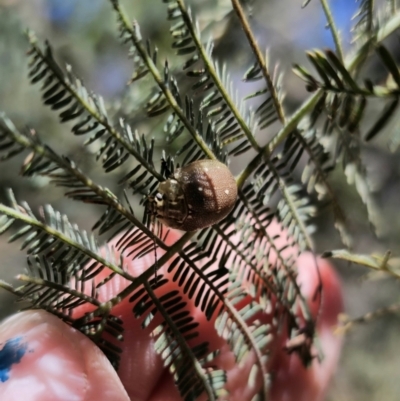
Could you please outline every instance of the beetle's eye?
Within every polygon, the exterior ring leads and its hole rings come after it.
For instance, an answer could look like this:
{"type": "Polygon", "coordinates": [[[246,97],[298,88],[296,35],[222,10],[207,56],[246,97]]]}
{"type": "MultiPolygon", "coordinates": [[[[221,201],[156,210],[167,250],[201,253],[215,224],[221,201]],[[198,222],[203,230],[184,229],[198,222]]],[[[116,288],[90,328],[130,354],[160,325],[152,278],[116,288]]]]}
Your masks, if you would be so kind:
{"type": "Polygon", "coordinates": [[[162,201],[163,199],[163,194],[162,194],[158,192],[155,196],[157,200],[162,201]]]}

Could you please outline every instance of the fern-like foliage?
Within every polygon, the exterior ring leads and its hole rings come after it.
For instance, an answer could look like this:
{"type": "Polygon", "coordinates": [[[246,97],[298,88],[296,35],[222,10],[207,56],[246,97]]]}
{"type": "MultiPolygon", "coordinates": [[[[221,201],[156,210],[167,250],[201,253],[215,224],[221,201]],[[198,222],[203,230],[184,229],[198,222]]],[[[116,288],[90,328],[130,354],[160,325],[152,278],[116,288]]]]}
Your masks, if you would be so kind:
{"type": "MultiPolygon", "coordinates": [[[[309,335],[307,345],[298,352],[305,365],[311,363],[314,353],[315,321],[296,281],[296,259],[301,251],[314,251],[312,235],[316,228],[313,220],[321,200],[331,206],[335,223],[345,245],[350,245],[346,213],[330,181],[331,172],[341,163],[348,182],[354,185],[367,209],[370,221],[379,228],[376,207],[368,186],[361,151],[363,142],[374,139],[394,116],[399,102],[400,74],[395,59],[381,43],[400,23],[398,15],[376,21],[373,1],[361,1],[356,30],[365,41],[358,43],[351,61],[345,57],[327,1],[321,1],[336,46],[336,50],[314,50],[307,53],[314,72],[296,64],[294,70],[305,82],[311,96],[289,117],[284,102],[284,76],[269,58],[269,53],[258,45],[243,7],[238,0],[232,0],[232,9],[241,25],[253,58],[251,66],[244,75],[244,82],[260,81],[260,89],[245,96],[238,95],[226,64],[217,63],[213,54],[213,38],[205,38],[188,5],[182,0],[164,0],[166,15],[171,24],[172,47],[182,64],[181,70],[171,70],[169,61],[160,62],[158,48],[142,37],[139,22],[131,20],[118,0],[110,0],[122,42],[127,45],[133,68],[130,84],[135,87],[141,79],[151,80],[153,89],[143,96],[143,109],[147,116],[160,122],[167,142],[181,141],[176,155],[163,153],[163,161],[157,159],[154,140],[139,132],[124,120],[114,118],[105,100],[85,87],[69,66],[59,64],[48,41],[41,45],[32,30],[27,32],[30,82],[40,85],[43,104],[53,109],[74,135],[87,137],[82,146],[97,145],[96,159],[106,173],[119,174],[124,196],[120,197],[88,176],[72,158],[57,154],[34,129],[20,129],[4,114],[0,114],[0,160],[5,161],[29,151],[22,166],[21,175],[47,177],[49,184],[65,188],[65,196],[77,202],[100,205],[103,210],[90,235],[70,222],[66,216],[45,205],[39,217],[9,192],[9,206],[0,204],[0,234],[11,231],[10,241],[22,240],[21,248],[28,253],[27,273],[18,277],[24,284],[16,288],[0,283],[34,308],[42,308],[56,315],[91,338],[105,353],[117,369],[120,357],[118,342],[123,339],[123,322],[114,315],[115,307],[122,302],[131,302],[133,314],[156,340],[155,349],[171,373],[183,399],[192,400],[205,393],[210,400],[229,397],[225,389],[226,373],[213,365],[217,353],[198,338],[198,323],[189,311],[189,300],[214,324],[216,333],[227,342],[238,364],[252,352],[254,359],[253,375],[259,378],[258,400],[267,399],[269,390],[268,347],[273,337],[285,329],[291,340],[301,333],[309,335]],[[182,233],[172,245],[169,240],[171,233],[150,217],[148,205],[160,182],[165,181],[178,165],[185,166],[196,160],[209,159],[227,163],[243,157],[251,158],[237,178],[238,198],[231,213],[219,223],[195,232],[182,233]],[[377,54],[390,76],[385,85],[376,85],[371,78],[359,81],[360,69],[371,54],[377,54]],[[384,109],[364,134],[368,102],[373,97],[385,103],[384,109]],[[133,275],[127,265],[146,257],[151,259],[143,273],[133,275]],[[103,290],[115,278],[126,280],[123,288],[105,298],[103,290]],[[96,235],[106,234],[111,244],[99,247],[96,235]],[[278,221],[285,230],[271,235],[271,225],[278,221]],[[270,324],[261,323],[269,310],[275,312],[270,324]],[[246,105],[249,98],[260,101],[254,110],[246,105]],[[139,196],[138,208],[132,205],[131,194],[139,196]],[[190,81],[188,89],[181,81],[182,74],[190,81]],[[267,142],[263,134],[267,130],[273,138],[267,142]],[[167,290],[172,283],[177,289],[167,290]]],[[[394,148],[400,140],[393,134],[391,144],[394,148]]],[[[391,1],[392,12],[397,9],[391,1]]]]}

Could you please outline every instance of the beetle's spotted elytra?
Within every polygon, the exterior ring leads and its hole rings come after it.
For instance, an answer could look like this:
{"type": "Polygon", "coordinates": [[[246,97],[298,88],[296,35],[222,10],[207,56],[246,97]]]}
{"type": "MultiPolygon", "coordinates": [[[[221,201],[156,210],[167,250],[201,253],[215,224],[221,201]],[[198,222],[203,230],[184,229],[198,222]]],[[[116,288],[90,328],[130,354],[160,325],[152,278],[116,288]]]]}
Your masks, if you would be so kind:
{"type": "Polygon", "coordinates": [[[227,216],[234,206],[237,198],[237,184],[232,174],[226,165],[216,160],[198,160],[178,169],[164,181],[160,183],[156,195],[150,199],[150,211],[163,225],[185,231],[193,231],[207,227],[217,223],[227,216]]]}

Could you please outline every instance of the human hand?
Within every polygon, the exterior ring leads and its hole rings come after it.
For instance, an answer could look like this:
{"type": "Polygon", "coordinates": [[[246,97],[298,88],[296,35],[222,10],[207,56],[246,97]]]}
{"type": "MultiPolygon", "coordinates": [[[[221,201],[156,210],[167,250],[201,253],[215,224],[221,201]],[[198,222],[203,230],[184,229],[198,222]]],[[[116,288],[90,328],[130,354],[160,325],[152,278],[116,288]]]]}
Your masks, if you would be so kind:
{"type": "MultiPolygon", "coordinates": [[[[113,313],[124,320],[124,337],[122,357],[118,375],[98,348],[90,340],[55,317],[43,311],[28,311],[17,314],[5,320],[0,326],[0,400],[5,401],[72,401],[112,400],[117,401],[177,401],[181,399],[170,374],[153,348],[154,339],[149,336],[149,329],[141,330],[140,321],[133,317],[131,304],[125,300],[113,308],[113,313]]],[[[316,359],[308,369],[304,367],[297,354],[289,355],[284,348],[287,338],[281,333],[270,346],[270,356],[267,368],[271,375],[271,400],[317,401],[323,399],[330,379],[336,367],[341,347],[341,339],[335,336],[332,331],[337,322],[337,316],[343,309],[340,284],[330,264],[325,260],[318,261],[323,287],[323,295],[317,323],[317,330],[325,358],[320,364],[316,359]]],[[[192,304],[188,304],[192,315],[200,324],[198,328],[200,338],[208,341],[211,349],[220,349],[221,353],[216,362],[219,368],[226,370],[228,375],[227,388],[230,393],[229,400],[250,401],[257,389],[247,387],[247,380],[254,359],[250,354],[241,367],[237,365],[226,343],[215,333],[213,320],[207,321],[202,313],[192,304]]],[[[311,301],[319,284],[312,254],[303,254],[297,259],[298,281],[314,315],[318,312],[318,301],[311,301]]],[[[128,282],[117,276],[104,287],[100,296],[106,299],[121,290],[128,282]]],[[[151,254],[129,265],[130,274],[136,276],[152,264],[151,254]]],[[[162,290],[166,292],[179,287],[172,281],[162,290]]],[[[174,242],[179,234],[172,232],[169,239],[174,242]]]]}

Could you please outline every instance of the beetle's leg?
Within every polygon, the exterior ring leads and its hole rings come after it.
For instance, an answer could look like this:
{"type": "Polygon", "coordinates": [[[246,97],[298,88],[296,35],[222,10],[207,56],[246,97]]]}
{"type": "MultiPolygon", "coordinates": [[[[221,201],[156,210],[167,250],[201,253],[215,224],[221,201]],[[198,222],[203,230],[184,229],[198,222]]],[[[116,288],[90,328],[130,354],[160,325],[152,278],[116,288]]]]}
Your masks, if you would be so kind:
{"type": "Polygon", "coordinates": [[[162,158],[161,160],[161,164],[162,170],[161,172],[164,176],[165,174],[166,179],[170,178],[172,175],[172,173],[168,166],[168,164],[164,158],[162,158]]]}

